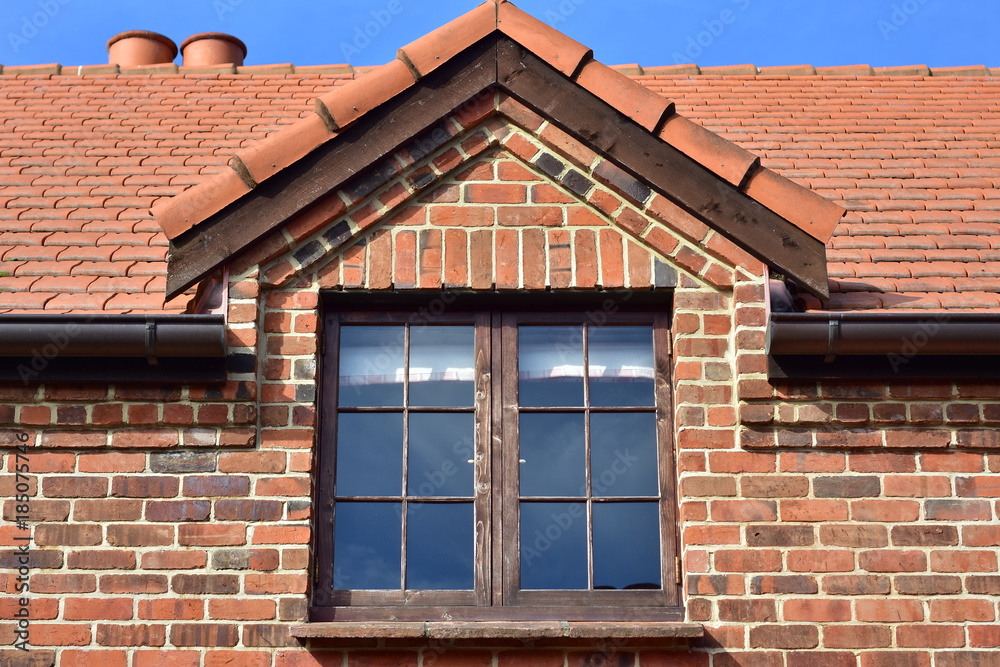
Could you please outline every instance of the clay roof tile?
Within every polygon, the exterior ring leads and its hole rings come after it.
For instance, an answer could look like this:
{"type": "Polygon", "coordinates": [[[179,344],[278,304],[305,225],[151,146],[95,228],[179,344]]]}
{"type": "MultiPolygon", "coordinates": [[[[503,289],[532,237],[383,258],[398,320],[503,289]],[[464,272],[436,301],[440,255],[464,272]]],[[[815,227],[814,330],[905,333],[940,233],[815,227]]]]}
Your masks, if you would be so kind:
{"type": "Polygon", "coordinates": [[[332,119],[335,129],[343,129],[368,112],[413,85],[417,81],[412,72],[404,62],[398,59],[373,70],[362,77],[322,95],[317,100],[317,106],[322,105],[329,119],[332,119]]]}
{"type": "Polygon", "coordinates": [[[744,181],[748,171],[759,163],[759,158],[733,143],[722,138],[717,134],[680,115],[674,115],[667,120],[659,134],[660,138],[684,153],[735,186],[739,186],[744,181]]]}
{"type": "Polygon", "coordinates": [[[399,49],[398,58],[410,66],[418,77],[425,76],[471,45],[495,31],[497,27],[497,8],[494,0],[489,0],[469,12],[399,49]]]}
{"type": "Polygon", "coordinates": [[[832,236],[834,228],[846,212],[840,206],[768,169],[759,169],[750,176],[745,189],[746,194],[794,224],[815,238],[825,242],[832,236]]]}
{"type": "Polygon", "coordinates": [[[577,83],[649,131],[654,132],[660,127],[664,119],[673,113],[673,104],[661,96],[598,61],[590,60],[583,67],[576,79],[577,83]]]}
{"type": "Polygon", "coordinates": [[[568,77],[573,77],[581,65],[593,56],[592,50],[530,15],[508,2],[499,3],[497,25],[501,32],[530,50],[537,56],[568,77]]]}
{"type": "Polygon", "coordinates": [[[240,175],[230,167],[184,192],[183,195],[160,199],[152,208],[153,215],[162,228],[168,239],[173,239],[249,192],[250,188],[240,175]]]}

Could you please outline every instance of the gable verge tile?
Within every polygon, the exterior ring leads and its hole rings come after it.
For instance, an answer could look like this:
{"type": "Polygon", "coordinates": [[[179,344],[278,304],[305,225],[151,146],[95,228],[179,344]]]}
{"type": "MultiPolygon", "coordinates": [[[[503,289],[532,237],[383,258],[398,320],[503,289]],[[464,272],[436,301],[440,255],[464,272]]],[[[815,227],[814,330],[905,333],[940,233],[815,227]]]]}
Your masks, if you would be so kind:
{"type": "Polygon", "coordinates": [[[152,211],[154,217],[168,239],[173,239],[219,211],[249,192],[250,188],[238,174],[230,167],[179,195],[162,199],[153,206],[152,211]]]}
{"type": "Polygon", "coordinates": [[[578,84],[637,123],[648,131],[655,132],[659,127],[663,119],[673,113],[673,103],[600,62],[592,60],[583,66],[577,79],[578,84]]]}
{"type": "Polygon", "coordinates": [[[818,240],[826,243],[832,235],[835,227],[846,212],[843,208],[806,188],[789,180],[768,169],[759,169],[751,175],[745,189],[746,194],[781,216],[818,240]]]}
{"type": "Polygon", "coordinates": [[[537,56],[568,77],[573,77],[582,63],[592,58],[593,54],[592,50],[530,15],[508,2],[499,3],[497,25],[501,32],[530,50],[537,56]]]}
{"type": "Polygon", "coordinates": [[[491,0],[478,6],[469,12],[399,49],[399,59],[410,64],[418,76],[425,76],[468,47],[496,30],[496,4],[491,0]]]}
{"type": "Polygon", "coordinates": [[[659,134],[660,138],[698,162],[711,171],[737,187],[741,185],[749,170],[755,167],[759,162],[759,158],[692,121],[682,116],[674,115],[667,120],[659,134]]]}
{"type": "MultiPolygon", "coordinates": [[[[317,98],[317,105],[322,104],[338,130],[344,128],[365,114],[413,85],[416,81],[409,67],[400,60],[394,60],[380,67],[360,79],[356,79],[317,98]]],[[[317,110],[321,115],[323,110],[317,110]]]]}
{"type": "Polygon", "coordinates": [[[320,116],[314,112],[304,118],[271,134],[264,139],[236,152],[236,157],[240,159],[255,182],[259,184],[297,161],[324,143],[334,135],[320,116]]]}

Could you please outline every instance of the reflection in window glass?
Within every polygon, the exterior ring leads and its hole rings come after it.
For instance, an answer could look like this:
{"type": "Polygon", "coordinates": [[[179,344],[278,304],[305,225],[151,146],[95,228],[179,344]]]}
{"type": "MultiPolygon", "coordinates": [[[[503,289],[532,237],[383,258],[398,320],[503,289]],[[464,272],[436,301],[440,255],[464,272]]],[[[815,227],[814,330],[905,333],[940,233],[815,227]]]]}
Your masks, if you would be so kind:
{"type": "Polygon", "coordinates": [[[338,496],[400,496],[402,479],[402,457],[403,425],[401,413],[344,413],[339,416],[336,470],[336,491],[338,496]]]}
{"type": "Polygon", "coordinates": [[[550,406],[581,406],[583,402],[583,365],[582,326],[523,326],[518,328],[519,400],[520,405],[533,407],[550,406]]]}
{"type": "Polygon", "coordinates": [[[626,503],[609,502],[593,504],[594,588],[631,589],[661,588],[660,563],[659,507],[656,502],[640,502],[626,503]]]}
{"type": "Polygon", "coordinates": [[[350,502],[340,501],[336,506],[334,537],[334,589],[381,590],[401,589],[401,507],[398,503],[350,502]]]}
{"type": "Polygon", "coordinates": [[[594,496],[658,496],[658,470],[656,440],[656,421],[654,413],[592,413],[591,418],[591,488],[594,496]]]}
{"type": "Polygon", "coordinates": [[[652,338],[652,328],[644,326],[607,326],[590,328],[588,353],[590,384],[590,405],[597,407],[620,406],[654,406],[654,372],[652,338]]]}
{"type": "Polygon", "coordinates": [[[474,328],[470,326],[428,326],[411,328],[410,334],[409,397],[410,406],[452,407],[472,407],[474,399],[474,328]]]}
{"type": "Polygon", "coordinates": [[[474,431],[473,415],[469,413],[411,413],[409,417],[408,480],[407,486],[409,495],[430,496],[454,496],[469,497],[473,495],[474,472],[472,443],[474,431]]]}
{"type": "Polygon", "coordinates": [[[522,413],[519,418],[520,450],[520,496],[582,496],[586,494],[585,433],[585,415],[581,413],[522,413]]]}
{"type": "Polygon", "coordinates": [[[520,507],[520,572],[522,589],[586,589],[588,585],[587,564],[587,528],[586,507],[584,503],[521,502],[520,507]]]}
{"type": "Polygon", "coordinates": [[[340,372],[338,398],[341,407],[372,407],[401,406],[403,402],[403,387],[405,330],[403,326],[342,326],[340,330],[340,372]]]}
{"type": "Polygon", "coordinates": [[[414,590],[471,590],[474,586],[473,568],[474,536],[473,504],[469,503],[445,504],[410,503],[408,507],[407,530],[407,588],[414,590]]]}

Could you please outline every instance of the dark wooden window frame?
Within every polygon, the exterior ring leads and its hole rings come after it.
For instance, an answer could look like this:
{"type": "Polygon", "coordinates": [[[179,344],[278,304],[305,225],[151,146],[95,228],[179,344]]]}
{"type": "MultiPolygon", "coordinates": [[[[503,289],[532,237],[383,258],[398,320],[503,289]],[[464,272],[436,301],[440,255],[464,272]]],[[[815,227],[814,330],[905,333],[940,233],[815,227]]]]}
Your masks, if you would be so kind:
{"type": "Polygon", "coordinates": [[[322,373],[321,378],[320,442],[317,447],[317,488],[314,587],[310,617],[311,621],[522,620],[613,620],[676,621],[684,619],[677,559],[678,550],[676,476],[673,441],[669,315],[661,311],[616,309],[613,313],[600,311],[599,321],[593,321],[594,311],[577,310],[562,312],[505,309],[473,311],[449,307],[441,315],[405,310],[361,309],[348,302],[324,313],[322,373]],[[654,328],[655,404],[660,474],[661,590],[519,590],[520,560],[516,448],[502,445],[517,440],[517,348],[516,329],[519,324],[585,324],[590,317],[590,324],[650,324],[654,328]],[[475,474],[476,556],[473,591],[339,591],[333,589],[333,526],[335,503],[332,492],[335,468],[339,333],[340,324],[406,324],[463,324],[475,326],[475,420],[476,439],[475,474]]]}

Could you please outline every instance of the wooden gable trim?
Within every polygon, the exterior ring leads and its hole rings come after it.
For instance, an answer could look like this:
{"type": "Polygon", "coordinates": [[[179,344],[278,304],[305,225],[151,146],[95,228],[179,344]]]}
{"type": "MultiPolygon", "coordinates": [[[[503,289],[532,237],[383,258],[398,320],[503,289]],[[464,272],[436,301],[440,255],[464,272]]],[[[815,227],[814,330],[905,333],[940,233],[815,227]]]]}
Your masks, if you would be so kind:
{"type": "Polygon", "coordinates": [[[795,279],[817,297],[828,298],[825,245],[747,195],[569,79],[521,45],[505,37],[493,35],[482,40],[389,101],[364,116],[342,134],[172,242],[167,287],[168,296],[176,295],[271,231],[299,211],[345,183],[476,96],[493,87],[509,93],[584,143],[607,157],[769,265],[795,279]]]}
{"type": "Polygon", "coordinates": [[[469,48],[463,55],[432,73],[388,103],[370,112],[337,137],[200,224],[171,242],[166,293],[175,296],[195,283],[202,277],[245,249],[296,213],[320,199],[393,152],[408,140],[426,131],[463,104],[496,83],[497,39],[491,37],[469,48]]]}
{"type": "Polygon", "coordinates": [[[653,136],[584,88],[570,83],[549,65],[515,42],[505,40],[498,46],[500,83],[507,91],[581,141],[614,161],[759,259],[796,279],[813,294],[824,299],[829,296],[825,245],[785,219],[746,195],[680,151],[653,136]]]}

